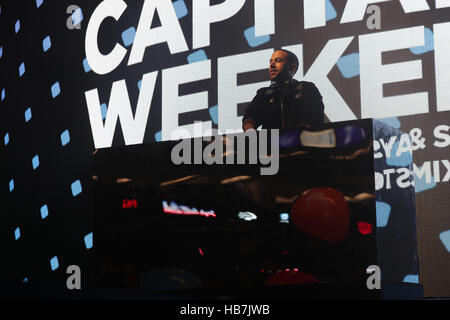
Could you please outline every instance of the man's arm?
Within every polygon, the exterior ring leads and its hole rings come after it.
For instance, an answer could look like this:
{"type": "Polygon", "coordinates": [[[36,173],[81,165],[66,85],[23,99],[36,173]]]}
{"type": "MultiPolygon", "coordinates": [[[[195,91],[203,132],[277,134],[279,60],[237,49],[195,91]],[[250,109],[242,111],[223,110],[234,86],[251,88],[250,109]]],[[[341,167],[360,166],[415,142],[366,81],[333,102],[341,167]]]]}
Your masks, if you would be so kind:
{"type": "Polygon", "coordinates": [[[304,103],[306,107],[306,114],[303,115],[307,117],[303,121],[312,126],[320,125],[324,123],[324,106],[321,94],[315,84],[311,82],[306,83],[303,94],[304,103]]]}
{"type": "Polygon", "coordinates": [[[254,129],[258,128],[261,123],[261,117],[258,106],[258,93],[253,99],[251,103],[246,107],[245,113],[242,120],[242,127],[244,131],[244,132],[250,129],[254,129]]]}

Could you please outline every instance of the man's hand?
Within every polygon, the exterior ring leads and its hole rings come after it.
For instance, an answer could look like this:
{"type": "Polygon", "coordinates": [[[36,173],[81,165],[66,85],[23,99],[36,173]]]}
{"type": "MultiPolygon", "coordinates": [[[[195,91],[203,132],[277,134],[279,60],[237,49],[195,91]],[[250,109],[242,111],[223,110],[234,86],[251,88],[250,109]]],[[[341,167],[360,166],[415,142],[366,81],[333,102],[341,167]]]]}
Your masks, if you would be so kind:
{"type": "Polygon", "coordinates": [[[248,130],[252,129],[256,130],[254,123],[251,121],[246,121],[243,125],[243,129],[245,133],[248,130]]]}

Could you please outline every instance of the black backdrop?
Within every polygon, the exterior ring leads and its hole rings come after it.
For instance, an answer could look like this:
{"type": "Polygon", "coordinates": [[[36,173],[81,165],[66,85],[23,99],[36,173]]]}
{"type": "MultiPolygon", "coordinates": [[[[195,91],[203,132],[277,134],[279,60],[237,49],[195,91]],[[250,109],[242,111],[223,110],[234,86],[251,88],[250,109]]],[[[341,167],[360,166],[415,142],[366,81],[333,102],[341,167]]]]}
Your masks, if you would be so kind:
{"type": "MultiPolygon", "coordinates": [[[[88,20],[100,1],[79,0],[76,4],[82,9],[83,17],[80,29],[69,29],[66,23],[71,16],[66,10],[74,2],[63,0],[24,0],[12,1],[0,0],[0,92],[4,90],[4,97],[0,101],[0,137],[1,169],[0,198],[3,204],[0,227],[0,244],[3,254],[0,271],[1,279],[17,285],[31,285],[36,284],[65,286],[67,265],[79,265],[85,275],[89,274],[92,249],[85,241],[93,232],[90,186],[92,154],[95,150],[84,93],[97,87],[101,103],[108,103],[112,83],[125,78],[133,112],[139,96],[138,82],[144,73],[186,64],[189,55],[197,51],[192,48],[192,1],[173,1],[186,4],[187,12],[179,20],[190,51],[169,55],[166,43],[156,45],[146,50],[142,63],[127,67],[129,52],[118,68],[106,75],[98,75],[85,69],[85,37],[88,20]],[[52,46],[44,52],[43,41],[49,35],[52,46]],[[52,85],[59,83],[60,93],[52,97],[52,85]],[[49,215],[43,219],[40,210],[46,204],[49,215]],[[58,268],[52,270],[51,260],[57,256],[58,268]],[[33,170],[33,160],[37,154],[40,165],[33,170]],[[25,73],[20,77],[19,67],[24,62],[25,73]],[[15,27],[18,19],[21,27],[16,34],[15,27]],[[16,230],[20,232],[20,238],[15,239],[16,230]],[[79,187],[73,195],[72,186],[79,187]]],[[[422,25],[433,30],[433,23],[449,21],[450,7],[434,11],[434,1],[427,1],[433,11],[404,14],[398,0],[379,4],[382,9],[382,30],[367,30],[365,20],[346,24],[339,23],[346,1],[327,1],[327,28],[303,29],[303,1],[275,1],[276,34],[271,35],[269,41],[253,46],[242,32],[254,24],[253,1],[247,0],[243,8],[233,18],[211,25],[211,46],[202,48],[211,62],[211,78],[180,86],[180,95],[208,90],[208,109],[180,115],[180,124],[190,123],[194,120],[212,120],[217,127],[217,118],[213,115],[217,104],[217,58],[260,50],[302,43],[304,47],[303,67],[307,71],[329,40],[341,37],[356,36],[342,55],[347,56],[358,51],[358,35],[422,25]]],[[[449,277],[445,272],[449,259],[449,254],[438,236],[450,228],[448,212],[448,183],[440,182],[417,189],[418,227],[421,253],[421,267],[426,295],[448,295],[449,277]]],[[[383,54],[383,64],[422,59],[423,78],[384,86],[385,96],[425,91],[429,92],[430,113],[389,119],[389,124],[396,124],[405,132],[420,126],[428,139],[427,149],[416,151],[413,159],[420,166],[423,162],[449,158],[448,148],[435,149],[431,145],[433,128],[439,124],[449,124],[449,111],[437,113],[434,80],[434,64],[432,51],[418,55],[406,49],[383,54]]],[[[137,27],[143,0],[128,0],[127,8],[118,22],[108,17],[100,29],[99,47],[102,52],[109,52],[117,41],[123,45],[122,32],[132,26],[137,27]]],[[[359,74],[349,75],[336,65],[327,75],[357,118],[361,117],[359,74]]],[[[161,123],[161,77],[157,80],[145,135],[144,142],[152,142],[160,139],[161,123]]],[[[239,85],[267,80],[265,70],[239,75],[237,80],[239,85]]],[[[123,135],[118,124],[112,145],[124,145],[123,135]]],[[[153,27],[158,26],[160,20],[155,17],[153,27]]],[[[223,1],[210,0],[212,5],[223,1]]],[[[238,110],[243,113],[243,104],[238,110]]]]}

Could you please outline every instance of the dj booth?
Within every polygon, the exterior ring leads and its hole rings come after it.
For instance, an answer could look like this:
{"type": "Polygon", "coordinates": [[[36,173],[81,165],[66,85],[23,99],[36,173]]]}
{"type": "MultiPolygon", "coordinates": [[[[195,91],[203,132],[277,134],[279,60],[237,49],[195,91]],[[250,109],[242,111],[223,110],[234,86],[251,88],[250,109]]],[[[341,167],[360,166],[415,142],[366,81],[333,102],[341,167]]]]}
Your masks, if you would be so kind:
{"type": "Polygon", "coordinates": [[[408,136],[382,122],[367,119],[327,124],[320,127],[283,130],[276,133],[257,130],[258,154],[252,148],[251,136],[243,140],[244,133],[164,142],[98,150],[94,156],[93,186],[95,215],[94,244],[95,270],[93,280],[95,287],[112,292],[124,292],[151,298],[184,299],[264,298],[273,299],[412,299],[424,297],[420,283],[417,250],[413,163],[408,136]],[[212,148],[212,142],[221,147],[231,140],[235,141],[231,148],[212,148]],[[239,147],[239,138],[246,143],[244,148],[239,147]]]}

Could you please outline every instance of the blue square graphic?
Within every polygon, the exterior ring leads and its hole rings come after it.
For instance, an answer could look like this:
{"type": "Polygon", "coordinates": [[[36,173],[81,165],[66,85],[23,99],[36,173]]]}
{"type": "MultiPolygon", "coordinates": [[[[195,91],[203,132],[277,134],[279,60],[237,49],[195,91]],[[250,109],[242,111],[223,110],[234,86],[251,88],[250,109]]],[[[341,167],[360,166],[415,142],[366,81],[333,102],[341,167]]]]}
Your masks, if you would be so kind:
{"type": "Polygon", "coordinates": [[[218,124],[218,105],[216,105],[214,106],[209,109],[209,113],[212,120],[215,124],[218,124]]]}
{"type": "Polygon", "coordinates": [[[343,77],[348,79],[359,75],[360,74],[359,57],[359,53],[354,53],[344,56],[342,56],[337,62],[337,66],[343,77]]]}
{"type": "Polygon", "coordinates": [[[34,170],[38,168],[40,164],[39,160],[39,156],[37,155],[35,155],[32,160],[33,170],[34,168],[34,170]]]}
{"type": "Polygon", "coordinates": [[[399,119],[396,117],[392,117],[388,118],[384,118],[378,119],[378,120],[391,126],[398,129],[401,127],[401,123],[399,119]]]}
{"type": "Polygon", "coordinates": [[[409,274],[404,277],[403,282],[414,283],[419,283],[419,276],[417,275],[409,274]]]}
{"type": "Polygon", "coordinates": [[[180,19],[187,15],[188,14],[188,10],[184,0],[178,0],[174,2],[173,1],[173,5],[176,13],[177,18],[180,19]]]}
{"type": "Polygon", "coordinates": [[[388,223],[391,210],[391,206],[388,203],[376,201],[376,217],[377,227],[385,227],[388,223]]]}
{"type": "Polygon", "coordinates": [[[9,141],[10,141],[9,134],[10,133],[6,133],[4,137],[4,144],[5,146],[8,145],[9,141]]]}
{"type": "Polygon", "coordinates": [[[413,162],[412,154],[408,153],[410,152],[405,152],[398,156],[397,155],[397,151],[399,147],[399,143],[397,142],[396,141],[392,147],[391,156],[392,157],[386,158],[386,163],[391,166],[407,166],[413,162]]]}
{"type": "Polygon", "coordinates": [[[104,103],[102,104],[101,105],[101,110],[102,116],[102,120],[106,119],[107,113],[107,105],[108,104],[104,103]]]}
{"type": "Polygon", "coordinates": [[[5,89],[2,89],[1,96],[1,100],[4,101],[6,94],[5,89]]]}
{"type": "Polygon", "coordinates": [[[57,82],[53,84],[51,88],[52,96],[53,98],[57,97],[60,93],[61,91],[59,82],[57,82]]]}
{"type": "Polygon", "coordinates": [[[45,203],[40,209],[41,217],[43,219],[45,219],[48,215],[48,207],[45,203]]]}
{"type": "Polygon", "coordinates": [[[20,229],[18,226],[15,230],[14,235],[15,233],[15,240],[18,240],[20,237],[21,236],[20,229]]]}
{"type": "Polygon", "coordinates": [[[261,45],[270,41],[270,35],[261,36],[257,37],[255,35],[255,28],[254,26],[249,28],[244,31],[244,35],[246,39],[249,46],[252,47],[256,47],[261,45]]]}
{"type": "Polygon", "coordinates": [[[32,113],[31,108],[28,108],[25,112],[25,121],[28,122],[32,117],[32,113]]]}
{"type": "Polygon", "coordinates": [[[410,49],[411,52],[416,55],[420,55],[434,50],[434,37],[433,33],[429,28],[425,28],[425,43],[423,46],[411,48],[410,49]]]}
{"type": "Polygon", "coordinates": [[[48,36],[43,40],[42,45],[43,43],[43,51],[46,52],[50,49],[51,45],[51,41],[50,36],[48,36]]]}
{"type": "Polygon", "coordinates": [[[42,5],[43,1],[44,0],[36,0],[36,7],[38,8],[42,5]]]}
{"type": "Polygon", "coordinates": [[[21,26],[20,25],[20,20],[18,19],[15,24],[15,33],[17,34],[19,31],[21,26]]]}
{"type": "Polygon", "coordinates": [[[158,142],[162,141],[162,131],[159,131],[155,133],[154,136],[156,142],[158,142]]]}
{"type": "Polygon", "coordinates": [[[202,49],[200,49],[188,55],[187,59],[188,61],[188,63],[193,63],[201,61],[207,60],[208,58],[204,50],[202,49]]]}
{"type": "MultiPolygon", "coordinates": [[[[430,180],[431,181],[427,182],[426,175],[424,175],[419,179],[415,172],[414,174],[415,188],[415,192],[416,194],[424,191],[427,190],[435,188],[437,185],[437,184],[432,175],[430,176],[430,180]]],[[[422,167],[419,167],[419,170],[422,170],[422,167]]]]}
{"type": "Polygon", "coordinates": [[[80,24],[83,20],[83,14],[81,8],[77,8],[72,14],[72,20],[73,26],[76,26],[80,24]]]}
{"type": "Polygon", "coordinates": [[[67,129],[60,135],[61,141],[62,146],[63,146],[67,145],[70,141],[70,135],[68,130],[67,129]]]}
{"type": "Polygon", "coordinates": [[[15,186],[14,183],[14,179],[11,179],[9,183],[9,191],[11,192],[13,191],[15,186]]]}
{"type": "Polygon", "coordinates": [[[72,195],[75,197],[81,193],[82,191],[81,181],[77,180],[71,184],[71,187],[72,195]]]}
{"type": "Polygon", "coordinates": [[[86,73],[92,70],[91,69],[91,68],[87,60],[87,59],[86,57],[83,61],[83,64],[84,70],[86,73]]]}
{"type": "Polygon", "coordinates": [[[128,47],[129,46],[134,42],[136,31],[135,27],[131,27],[122,32],[122,38],[124,45],[128,47]]]}
{"type": "Polygon", "coordinates": [[[84,238],[85,245],[88,250],[92,248],[93,246],[93,233],[88,233],[90,234],[87,234],[84,238]]]}
{"type": "Polygon", "coordinates": [[[326,21],[329,21],[335,19],[337,17],[337,13],[333,5],[330,0],[326,0],[326,21]]]}
{"type": "Polygon", "coordinates": [[[25,72],[25,67],[24,63],[20,63],[22,64],[19,66],[19,76],[22,77],[25,72]]]}
{"type": "Polygon", "coordinates": [[[441,232],[439,235],[439,237],[442,243],[448,252],[450,252],[450,230],[446,230],[448,231],[441,232]]]}
{"type": "Polygon", "coordinates": [[[53,271],[59,268],[59,262],[57,256],[53,257],[50,261],[51,269],[53,271]]]}

